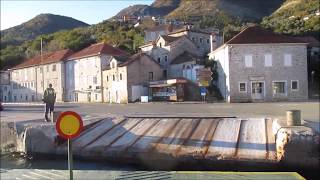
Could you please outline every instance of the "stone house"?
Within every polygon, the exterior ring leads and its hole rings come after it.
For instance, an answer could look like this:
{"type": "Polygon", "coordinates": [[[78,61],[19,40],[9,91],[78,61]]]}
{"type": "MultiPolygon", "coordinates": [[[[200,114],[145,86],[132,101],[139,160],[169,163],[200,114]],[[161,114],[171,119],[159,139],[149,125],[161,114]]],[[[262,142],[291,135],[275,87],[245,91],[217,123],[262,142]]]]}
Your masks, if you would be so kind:
{"type": "Polygon", "coordinates": [[[11,101],[11,96],[10,79],[10,72],[8,71],[0,71],[0,102],[6,102],[11,101]]]}
{"type": "Polygon", "coordinates": [[[48,86],[51,83],[56,92],[57,97],[56,101],[64,101],[65,81],[65,75],[64,62],[68,56],[70,56],[73,52],[67,49],[66,50],[62,50],[45,54],[33,57],[33,58],[25,60],[24,62],[16,66],[9,70],[10,72],[11,91],[12,91],[10,99],[15,102],[20,102],[41,101],[44,91],[48,86]]]}
{"type": "Polygon", "coordinates": [[[223,45],[209,54],[209,58],[216,61],[218,65],[218,78],[217,85],[223,97],[229,102],[281,101],[307,100],[308,96],[307,56],[307,44],[295,38],[274,33],[256,26],[252,26],[245,29],[223,45]]]}
{"type": "Polygon", "coordinates": [[[186,27],[187,28],[183,28],[177,31],[174,31],[168,34],[168,36],[174,37],[178,37],[185,36],[189,38],[195,45],[197,49],[198,54],[201,56],[205,56],[210,52],[214,50],[222,44],[222,37],[215,31],[210,32],[202,31],[186,27]]]}
{"type": "Polygon", "coordinates": [[[154,42],[159,36],[160,35],[166,35],[171,32],[180,28],[180,27],[169,24],[161,24],[163,25],[158,25],[151,28],[149,28],[144,31],[145,35],[144,38],[146,43],[154,42]]]}
{"type": "Polygon", "coordinates": [[[195,83],[199,82],[198,81],[198,70],[204,68],[203,62],[203,58],[199,57],[186,51],[184,52],[173,60],[170,64],[170,71],[169,69],[170,74],[170,78],[178,78],[182,77],[190,80],[195,83]]]}
{"type": "Polygon", "coordinates": [[[116,48],[104,43],[96,43],[75,53],[67,59],[65,64],[66,70],[66,101],[77,102],[103,102],[103,95],[104,91],[103,82],[103,70],[107,68],[111,60],[112,56],[128,55],[128,53],[120,49],[116,48]]]}
{"type": "Polygon", "coordinates": [[[103,81],[105,89],[104,101],[111,103],[124,103],[133,102],[137,100],[142,96],[148,96],[148,82],[162,79],[162,71],[161,66],[157,63],[149,56],[143,53],[138,53],[131,56],[113,56],[108,67],[103,71],[103,81]]]}
{"type": "Polygon", "coordinates": [[[184,52],[187,51],[194,54],[197,54],[197,49],[195,45],[193,43],[187,36],[173,37],[165,35],[160,35],[154,43],[145,45],[140,47],[142,51],[152,57],[156,62],[162,66],[163,70],[163,74],[164,78],[165,78],[171,77],[171,72],[169,72],[170,68],[171,61],[180,55],[184,52]]]}

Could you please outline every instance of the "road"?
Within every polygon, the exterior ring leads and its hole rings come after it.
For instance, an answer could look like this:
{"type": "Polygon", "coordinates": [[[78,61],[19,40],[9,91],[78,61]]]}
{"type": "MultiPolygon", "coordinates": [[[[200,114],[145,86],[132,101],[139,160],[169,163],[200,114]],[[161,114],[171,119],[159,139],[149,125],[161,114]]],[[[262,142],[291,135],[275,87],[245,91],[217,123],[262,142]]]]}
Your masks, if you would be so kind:
{"type": "MultiPolygon", "coordinates": [[[[94,117],[102,117],[114,115],[157,116],[211,116],[234,117],[232,116],[247,118],[258,117],[285,118],[286,112],[284,111],[295,109],[301,110],[303,120],[319,122],[319,102],[277,102],[275,103],[214,103],[210,104],[206,103],[182,103],[178,104],[174,103],[152,103],[142,104],[138,103],[132,104],[115,104],[93,103],[57,103],[55,109],[57,111],[65,111],[69,110],[78,112],[84,119],[94,117]]],[[[8,104],[4,105],[5,110],[1,112],[1,121],[22,121],[39,119],[43,119],[44,105],[38,104],[39,105],[8,104]]]]}

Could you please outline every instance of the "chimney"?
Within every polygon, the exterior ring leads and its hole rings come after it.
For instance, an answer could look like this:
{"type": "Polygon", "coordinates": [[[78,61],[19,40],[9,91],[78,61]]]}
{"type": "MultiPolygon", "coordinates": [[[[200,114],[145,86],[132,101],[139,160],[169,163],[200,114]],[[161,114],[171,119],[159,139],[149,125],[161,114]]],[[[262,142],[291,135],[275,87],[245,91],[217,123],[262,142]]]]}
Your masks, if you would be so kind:
{"type": "Polygon", "coordinates": [[[213,31],[210,35],[210,52],[214,51],[217,47],[215,46],[217,46],[216,42],[217,44],[216,39],[216,35],[213,31]]]}

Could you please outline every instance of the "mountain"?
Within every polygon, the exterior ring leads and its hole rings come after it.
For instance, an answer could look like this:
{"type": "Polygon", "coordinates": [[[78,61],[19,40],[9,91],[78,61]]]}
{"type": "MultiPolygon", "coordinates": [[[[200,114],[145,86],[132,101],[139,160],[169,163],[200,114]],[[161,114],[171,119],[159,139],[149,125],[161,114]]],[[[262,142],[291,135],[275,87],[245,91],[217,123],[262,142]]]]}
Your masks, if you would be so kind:
{"type": "Polygon", "coordinates": [[[1,31],[1,49],[6,47],[8,45],[18,45],[24,42],[24,41],[33,39],[39,35],[53,33],[62,30],[67,30],[82,27],[88,26],[88,24],[72,18],[70,17],[63,16],[51,14],[40,14],[32,19],[20,25],[4,30],[1,31]]]}
{"type": "Polygon", "coordinates": [[[230,16],[237,17],[243,20],[253,21],[257,21],[261,20],[264,16],[268,16],[274,12],[274,10],[278,9],[285,0],[259,1],[261,0],[155,0],[150,6],[144,5],[137,5],[128,7],[119,12],[115,17],[119,17],[125,15],[138,15],[165,16],[169,18],[182,18],[186,16],[206,16],[215,15],[216,12],[221,11],[225,13],[230,16]]]}
{"type": "Polygon", "coordinates": [[[167,15],[179,6],[180,2],[180,0],[155,0],[150,6],[146,5],[136,5],[130,6],[120,11],[115,17],[121,17],[125,15],[129,15],[142,16],[146,15],[157,16],[165,16],[167,15]]]}
{"type": "Polygon", "coordinates": [[[314,34],[315,36],[319,36],[320,26],[320,16],[319,8],[320,10],[319,0],[286,0],[281,7],[276,10],[273,14],[269,16],[264,18],[262,22],[262,25],[267,28],[272,29],[277,32],[296,35],[309,34],[314,34]]]}

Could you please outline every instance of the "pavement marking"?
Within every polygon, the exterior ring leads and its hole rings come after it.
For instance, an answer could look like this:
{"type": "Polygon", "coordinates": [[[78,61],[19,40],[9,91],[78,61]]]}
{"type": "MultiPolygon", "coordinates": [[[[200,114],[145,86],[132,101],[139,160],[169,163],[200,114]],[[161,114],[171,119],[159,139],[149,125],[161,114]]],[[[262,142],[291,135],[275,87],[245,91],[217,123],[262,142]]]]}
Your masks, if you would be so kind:
{"type": "Polygon", "coordinates": [[[50,180],[54,180],[56,179],[43,175],[33,172],[28,172],[31,174],[36,175],[34,176],[39,176],[43,178],[52,179],[50,180]]]}
{"type": "Polygon", "coordinates": [[[34,169],[36,170],[34,171],[37,171],[41,173],[45,173],[46,174],[55,176],[60,177],[64,177],[66,176],[56,174],[54,173],[49,172],[45,170],[34,169]]]}
{"type": "Polygon", "coordinates": [[[63,171],[55,170],[51,170],[51,171],[60,173],[61,174],[62,172],[63,175],[67,175],[67,173],[63,171]]]}
{"type": "Polygon", "coordinates": [[[183,174],[216,174],[227,174],[244,175],[292,175],[297,178],[300,179],[304,180],[305,178],[298,173],[296,172],[239,172],[221,171],[176,171],[176,173],[183,174]]]}
{"type": "Polygon", "coordinates": [[[30,176],[29,176],[25,174],[24,174],[21,176],[31,179],[37,180],[39,179],[34,177],[30,176]]]}

